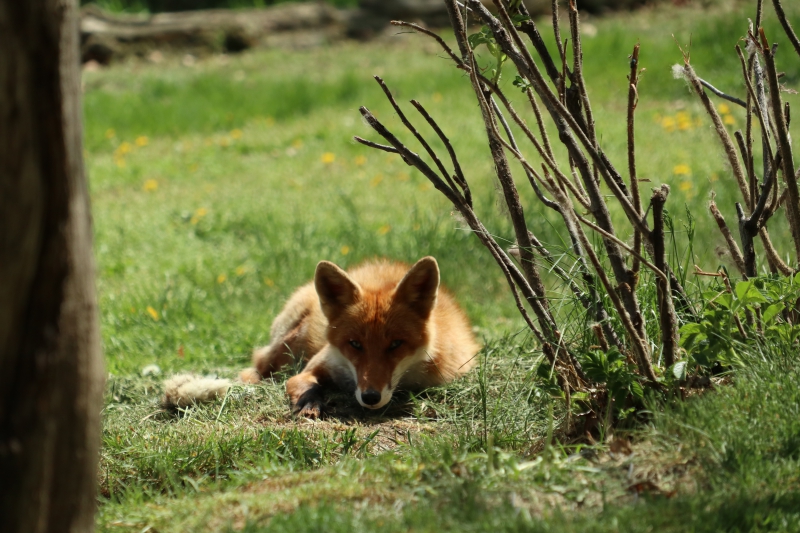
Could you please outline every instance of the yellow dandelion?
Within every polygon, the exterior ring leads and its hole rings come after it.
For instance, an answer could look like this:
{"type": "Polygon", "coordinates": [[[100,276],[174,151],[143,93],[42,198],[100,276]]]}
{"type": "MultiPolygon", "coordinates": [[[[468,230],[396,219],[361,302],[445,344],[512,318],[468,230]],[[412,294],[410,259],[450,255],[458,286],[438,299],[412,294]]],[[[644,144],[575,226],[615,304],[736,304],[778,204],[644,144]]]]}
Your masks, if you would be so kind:
{"type": "Polygon", "coordinates": [[[235,273],[239,276],[241,277],[242,276],[247,272],[247,267],[244,265],[240,265],[240,266],[236,268],[235,273]]]}
{"type": "Polygon", "coordinates": [[[131,144],[129,142],[125,141],[120,144],[117,148],[115,152],[116,154],[121,156],[127,154],[131,152],[133,148],[131,144]]]}
{"type": "Polygon", "coordinates": [[[418,187],[420,191],[425,191],[430,189],[431,188],[431,184],[428,182],[423,182],[418,187]]]}
{"type": "Polygon", "coordinates": [[[153,319],[153,320],[158,321],[159,319],[159,313],[152,306],[148,306],[146,309],[148,313],[153,319]]]}
{"type": "Polygon", "coordinates": [[[135,142],[136,146],[141,147],[147,146],[149,142],[149,140],[147,136],[140,136],[135,139],[135,142]]]}
{"type": "Polygon", "coordinates": [[[349,246],[345,245],[344,245],[340,248],[340,252],[342,255],[346,255],[349,254],[350,250],[349,246]]]}
{"type": "Polygon", "coordinates": [[[689,181],[681,181],[678,186],[679,190],[685,192],[691,190],[693,186],[691,182],[689,181]]]}
{"type": "Polygon", "coordinates": [[[115,157],[114,162],[118,168],[123,168],[126,166],[126,162],[124,158],[122,157],[115,157]]]}
{"type": "Polygon", "coordinates": [[[676,165],[673,169],[673,174],[678,175],[687,175],[691,174],[691,170],[689,166],[685,164],[678,164],[680,165],[676,165]]]}
{"type": "Polygon", "coordinates": [[[147,192],[151,192],[157,190],[158,188],[158,184],[157,180],[153,179],[149,179],[145,181],[143,186],[143,190],[147,192]]]}
{"type": "Polygon", "coordinates": [[[401,172],[397,174],[397,179],[400,181],[405,182],[409,180],[410,178],[409,174],[405,172],[401,172]]]}
{"type": "Polygon", "coordinates": [[[433,102],[437,103],[442,101],[443,98],[441,93],[437,92],[435,92],[432,97],[433,102]]]}
{"type": "Polygon", "coordinates": [[[136,309],[135,307],[131,307],[130,309],[130,313],[136,313],[136,309]]]}
{"type": "Polygon", "coordinates": [[[370,182],[371,187],[375,187],[380,184],[383,180],[383,175],[381,174],[376,174],[378,175],[374,176],[370,182]]]}
{"type": "Polygon", "coordinates": [[[725,103],[720,103],[717,107],[718,111],[723,114],[727,114],[730,113],[730,109],[728,105],[725,103]]]}
{"type": "Polygon", "coordinates": [[[105,133],[105,137],[108,139],[112,139],[116,137],[116,133],[114,129],[112,128],[108,128],[105,133]]]}
{"type": "Polygon", "coordinates": [[[241,129],[235,129],[230,132],[231,139],[232,138],[236,140],[240,139],[243,135],[243,133],[241,129]]]}
{"type": "Polygon", "coordinates": [[[303,145],[303,143],[302,139],[298,138],[292,141],[292,147],[296,149],[300,149],[303,145]]]}
{"type": "Polygon", "coordinates": [[[688,113],[684,111],[677,112],[675,117],[679,122],[682,121],[686,121],[690,120],[690,117],[688,113]]]}
{"type": "Polygon", "coordinates": [[[202,207],[198,209],[197,209],[193,215],[190,221],[190,223],[194,225],[198,224],[201,219],[205,216],[207,215],[208,211],[206,208],[202,207]]]}
{"type": "Polygon", "coordinates": [[[274,287],[275,284],[273,280],[268,277],[264,277],[263,280],[265,285],[266,285],[269,287],[274,287]]]}
{"type": "Polygon", "coordinates": [[[323,163],[328,164],[332,163],[334,162],[336,158],[335,154],[334,154],[330,152],[326,152],[322,155],[321,159],[323,163]]]}
{"type": "Polygon", "coordinates": [[[391,226],[387,224],[380,227],[377,232],[380,236],[385,235],[391,231],[391,226]]]}
{"type": "Polygon", "coordinates": [[[717,173],[712,173],[709,178],[710,182],[714,182],[718,181],[719,178],[717,173]]]}
{"type": "Polygon", "coordinates": [[[688,118],[679,118],[678,121],[678,129],[679,129],[683,131],[689,130],[692,128],[692,124],[691,120],[687,117],[688,118]]]}
{"type": "Polygon", "coordinates": [[[220,274],[216,279],[217,283],[220,284],[224,283],[227,279],[227,275],[225,274],[220,274]]]}
{"type": "Polygon", "coordinates": [[[723,116],[723,120],[724,124],[729,125],[733,125],[737,124],[735,119],[732,115],[728,114],[727,114],[723,116]]]}
{"type": "Polygon", "coordinates": [[[359,166],[363,166],[366,162],[366,157],[362,155],[358,155],[354,160],[355,165],[359,166]]]}
{"type": "Polygon", "coordinates": [[[675,130],[676,126],[676,122],[674,118],[670,116],[667,116],[662,119],[661,124],[664,129],[669,132],[671,132],[675,130]]]}

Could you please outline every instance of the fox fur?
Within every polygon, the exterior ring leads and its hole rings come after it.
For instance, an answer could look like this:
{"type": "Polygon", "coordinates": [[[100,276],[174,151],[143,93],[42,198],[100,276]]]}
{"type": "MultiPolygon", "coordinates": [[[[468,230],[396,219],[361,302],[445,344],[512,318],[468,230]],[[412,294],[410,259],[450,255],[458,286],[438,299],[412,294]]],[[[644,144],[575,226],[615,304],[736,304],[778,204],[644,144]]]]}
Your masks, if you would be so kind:
{"type": "MultiPolygon", "coordinates": [[[[272,323],[270,344],[253,352],[253,366],[240,374],[241,382],[255,383],[296,363],[305,363],[303,370],[288,380],[286,386],[293,412],[312,418],[318,417],[324,409],[323,388],[329,384],[353,391],[359,404],[366,408],[377,409],[386,405],[397,388],[416,390],[448,382],[469,370],[479,349],[466,316],[450,294],[440,286],[438,265],[434,257],[424,257],[412,266],[386,260],[377,260],[365,263],[346,272],[331,262],[323,261],[318,264],[313,282],[298,288],[272,323]]],[[[212,380],[184,375],[174,377],[166,388],[165,404],[180,407],[224,394],[230,384],[225,380],[212,380]]]]}

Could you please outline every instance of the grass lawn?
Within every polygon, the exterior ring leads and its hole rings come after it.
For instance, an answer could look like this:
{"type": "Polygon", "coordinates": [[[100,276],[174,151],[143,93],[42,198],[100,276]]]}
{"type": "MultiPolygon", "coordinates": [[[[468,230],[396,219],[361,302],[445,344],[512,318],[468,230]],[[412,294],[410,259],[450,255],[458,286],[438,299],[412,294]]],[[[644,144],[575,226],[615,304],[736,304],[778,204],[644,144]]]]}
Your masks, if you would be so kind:
{"type": "MultiPolygon", "coordinates": [[[[429,183],[394,155],[372,151],[351,141],[353,134],[375,139],[357,111],[364,104],[400,134],[402,128],[371,75],[381,74],[402,103],[415,97],[436,117],[456,147],[475,196],[476,212],[500,239],[513,243],[513,231],[499,205],[483,128],[468,81],[426,37],[402,34],[365,44],[347,43],[307,51],[263,50],[239,56],[205,58],[188,68],[176,56],[157,66],[138,61],[84,74],[85,146],[92,201],[103,339],[109,376],[104,411],[98,522],[99,531],[437,531],[441,530],[628,531],[799,531],[800,523],[800,375],[792,349],[774,345],[746,354],[747,364],[715,392],[676,405],[653,405],[652,423],[632,428],[633,455],[624,444],[566,447],[557,444],[564,409],[532,386],[532,375],[541,357],[520,319],[499,268],[429,183]],[[317,422],[291,419],[282,379],[250,387],[235,386],[224,401],[194,408],[178,418],[159,411],[160,382],[165,375],[184,370],[230,377],[248,365],[252,348],[267,343],[270,322],[294,288],[311,278],[317,262],[325,258],[345,267],[377,255],[412,262],[427,254],[438,258],[443,280],[467,311],[484,345],[480,367],[458,382],[396,401],[383,413],[354,412],[317,422]]],[[[638,39],[642,47],[640,64],[648,69],[639,87],[637,148],[639,176],[673,187],[667,206],[673,222],[672,264],[713,270],[728,260],[716,251],[724,244],[706,208],[711,191],[730,222],[738,193],[708,119],[669,67],[682,59],[673,39],[691,44],[692,62],[699,74],[727,92],[742,94],[734,46],[752,14],[736,4],[703,11],[694,7],[650,10],[585,21],[592,35],[584,40],[585,68],[602,147],[619,169],[625,169],[625,102],[628,55],[638,39]]],[[[564,250],[557,219],[518,181],[531,229],[557,253],[564,250]]],[[[800,65],[772,17],[766,17],[767,36],[778,41],[786,86],[800,85],[800,65]]],[[[565,297],[557,313],[568,338],[579,340],[587,325],[565,297]]],[[[769,229],[783,254],[791,249],[784,218],[774,218],[769,229]]],[[[742,127],[744,113],[729,106],[731,128],[742,127]]],[[[697,293],[700,281],[683,271],[687,287],[697,293]]],[[[786,6],[792,20],[800,21],[800,6],[786,6]]],[[[334,397],[337,406],[349,406],[351,397],[334,397]]],[[[797,108],[799,97],[784,95],[797,108]]]]}

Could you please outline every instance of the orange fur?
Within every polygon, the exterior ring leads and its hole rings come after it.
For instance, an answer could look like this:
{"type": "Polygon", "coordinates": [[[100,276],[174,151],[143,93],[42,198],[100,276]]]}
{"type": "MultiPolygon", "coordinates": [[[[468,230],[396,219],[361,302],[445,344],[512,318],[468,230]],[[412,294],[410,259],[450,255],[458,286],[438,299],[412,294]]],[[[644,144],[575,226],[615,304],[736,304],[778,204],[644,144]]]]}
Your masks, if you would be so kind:
{"type": "Polygon", "coordinates": [[[242,381],[253,382],[280,370],[295,361],[307,363],[303,371],[287,381],[287,389],[293,410],[305,416],[318,417],[324,404],[320,389],[327,384],[334,384],[344,389],[353,389],[360,404],[369,408],[379,408],[385,405],[398,387],[418,389],[445,383],[466,372],[473,364],[474,355],[479,349],[466,316],[447,291],[439,287],[439,269],[434,257],[425,257],[412,266],[385,260],[369,262],[345,272],[335,265],[324,261],[318,265],[314,281],[297,290],[273,322],[270,345],[256,350],[253,355],[253,367],[241,373],[242,381]]]}

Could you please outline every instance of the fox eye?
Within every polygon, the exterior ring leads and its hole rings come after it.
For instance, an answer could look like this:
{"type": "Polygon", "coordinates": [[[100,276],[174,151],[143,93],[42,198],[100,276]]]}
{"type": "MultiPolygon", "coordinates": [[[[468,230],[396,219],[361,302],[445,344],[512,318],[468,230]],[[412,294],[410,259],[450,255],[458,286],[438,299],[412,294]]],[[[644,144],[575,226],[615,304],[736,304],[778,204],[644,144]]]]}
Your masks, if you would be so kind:
{"type": "Polygon", "coordinates": [[[361,343],[355,340],[350,340],[349,343],[351,346],[360,351],[364,348],[363,347],[361,343]]]}
{"type": "Polygon", "coordinates": [[[403,341],[401,340],[395,340],[391,342],[389,346],[389,350],[393,350],[397,348],[403,344],[403,341]]]}

